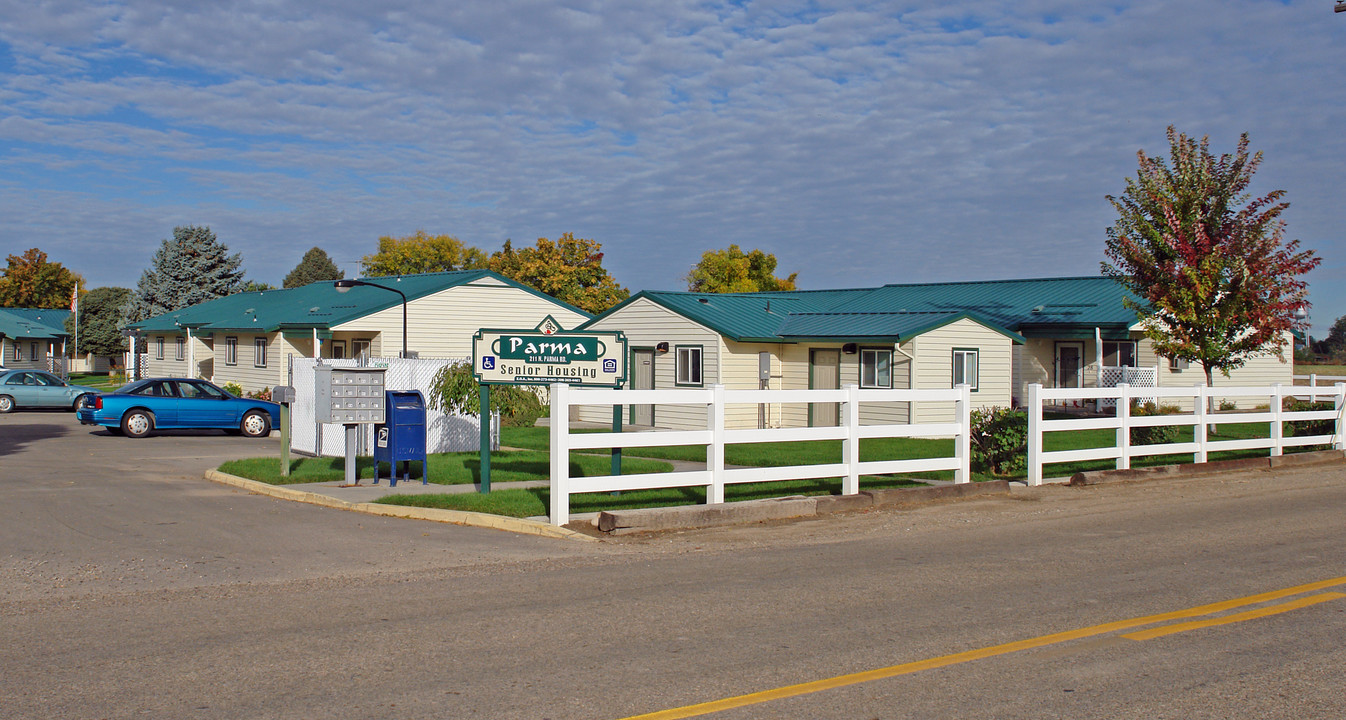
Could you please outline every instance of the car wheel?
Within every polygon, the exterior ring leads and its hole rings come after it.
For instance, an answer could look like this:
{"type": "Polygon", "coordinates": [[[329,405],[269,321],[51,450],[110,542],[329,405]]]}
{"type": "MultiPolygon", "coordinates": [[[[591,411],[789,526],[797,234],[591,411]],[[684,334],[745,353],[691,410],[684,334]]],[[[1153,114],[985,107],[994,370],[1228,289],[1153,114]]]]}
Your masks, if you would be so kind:
{"type": "Polygon", "coordinates": [[[15,406],[12,397],[5,395],[0,395],[0,413],[8,413],[13,411],[15,406]]]}
{"type": "Polygon", "coordinates": [[[132,410],[123,416],[121,427],[122,432],[129,437],[138,438],[146,436],[154,429],[154,419],[152,413],[146,410],[132,410]]]}
{"type": "Polygon", "coordinates": [[[240,430],[245,436],[253,438],[268,437],[271,429],[269,416],[264,412],[253,410],[244,415],[240,424],[240,430]]]}
{"type": "Polygon", "coordinates": [[[91,395],[86,393],[76,397],[71,407],[71,411],[78,411],[83,405],[90,396],[91,395]]]}

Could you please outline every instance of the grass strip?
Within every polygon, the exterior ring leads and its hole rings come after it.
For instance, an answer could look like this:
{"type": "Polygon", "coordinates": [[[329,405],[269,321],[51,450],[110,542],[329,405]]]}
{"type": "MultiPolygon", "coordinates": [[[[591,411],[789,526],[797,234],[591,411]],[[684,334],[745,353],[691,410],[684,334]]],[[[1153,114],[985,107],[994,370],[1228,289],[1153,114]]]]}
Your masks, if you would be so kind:
{"type": "MultiPolygon", "coordinates": [[[[227,461],[218,468],[222,472],[273,485],[339,481],[344,479],[345,458],[291,458],[289,476],[281,476],[279,459],[263,457],[227,461]]],[[[491,453],[491,482],[528,481],[547,481],[550,476],[550,458],[546,452],[530,451],[497,451],[491,453]]],[[[471,484],[480,482],[480,459],[477,451],[428,455],[429,483],[448,485],[471,484]]],[[[589,477],[611,474],[611,465],[609,457],[575,453],[571,455],[570,474],[574,477],[589,477]]],[[[669,463],[653,460],[633,458],[623,460],[623,474],[670,472],[673,468],[669,463]]],[[[371,457],[357,457],[357,477],[368,480],[374,478],[374,463],[371,457]]],[[[412,480],[420,480],[418,463],[413,463],[412,480]]],[[[388,466],[383,463],[383,477],[388,477],[388,466]]]]}
{"type": "MultiPolygon", "coordinates": [[[[522,518],[547,515],[549,511],[550,488],[501,489],[490,493],[397,495],[387,496],[376,501],[385,504],[481,512],[522,518]]],[[[570,512],[575,514],[611,510],[705,504],[705,487],[687,487],[607,493],[583,493],[570,496],[570,512]]],[[[812,496],[840,494],[840,478],[829,479],[752,483],[725,486],[725,500],[731,502],[799,495],[812,496]]],[[[909,479],[886,476],[866,476],[861,478],[860,489],[919,487],[924,485],[909,479]]]]}

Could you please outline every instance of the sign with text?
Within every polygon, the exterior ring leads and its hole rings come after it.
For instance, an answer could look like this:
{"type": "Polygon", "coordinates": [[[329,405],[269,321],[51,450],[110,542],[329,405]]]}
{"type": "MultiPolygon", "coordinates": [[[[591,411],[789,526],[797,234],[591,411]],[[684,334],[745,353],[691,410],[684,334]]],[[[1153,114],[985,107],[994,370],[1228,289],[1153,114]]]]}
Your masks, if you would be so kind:
{"type": "Polygon", "coordinates": [[[480,383],[501,384],[528,384],[543,385],[559,382],[585,386],[620,387],[626,378],[627,343],[622,332],[604,331],[566,331],[549,315],[536,328],[523,330],[480,329],[474,336],[473,349],[474,376],[480,383]]]}

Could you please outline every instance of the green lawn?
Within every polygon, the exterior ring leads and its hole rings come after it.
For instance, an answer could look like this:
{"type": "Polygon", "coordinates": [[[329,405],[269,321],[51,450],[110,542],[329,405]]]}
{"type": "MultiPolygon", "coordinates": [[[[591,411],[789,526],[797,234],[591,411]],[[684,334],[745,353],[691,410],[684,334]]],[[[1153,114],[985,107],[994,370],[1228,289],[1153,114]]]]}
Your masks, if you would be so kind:
{"type": "MultiPolygon", "coordinates": [[[[544,488],[494,490],[490,493],[397,495],[383,497],[376,502],[387,504],[481,512],[516,517],[542,516],[549,513],[549,488],[544,488]]],[[[695,487],[604,493],[586,493],[570,495],[570,510],[572,514],[609,510],[705,504],[705,487],[695,487]]],[[[840,480],[808,480],[730,485],[725,487],[725,500],[730,502],[804,495],[811,496],[840,494],[840,480]]],[[[885,476],[861,478],[861,487],[870,489],[922,486],[919,482],[885,476]]]]}
{"type": "Polygon", "coordinates": [[[106,373],[71,373],[69,379],[70,384],[87,386],[110,392],[126,384],[125,376],[110,376],[106,373]]]}
{"type": "Polygon", "coordinates": [[[1312,374],[1334,376],[1346,376],[1346,365],[1304,365],[1300,364],[1295,366],[1294,375],[1308,375],[1312,374]]]}
{"type": "MultiPolygon", "coordinates": [[[[251,458],[226,462],[219,467],[222,472],[274,485],[337,481],[344,479],[345,458],[306,458],[291,458],[291,471],[288,477],[280,475],[280,461],[276,458],[251,458]]],[[[550,475],[550,462],[548,453],[535,451],[498,451],[491,454],[491,482],[528,481],[547,480],[550,475]]],[[[480,481],[480,460],[477,452],[429,454],[429,483],[449,485],[476,483],[480,481]]],[[[577,477],[607,475],[611,472],[610,458],[576,453],[571,456],[570,475],[577,477]]],[[[623,474],[667,472],[672,470],[672,466],[662,461],[633,458],[623,462],[623,474]]],[[[360,456],[357,460],[357,477],[370,479],[374,477],[373,458],[360,456]]],[[[413,480],[419,480],[418,469],[413,469],[413,480]]],[[[388,470],[385,463],[383,476],[387,478],[388,470]]]]}
{"type": "MultiPolygon", "coordinates": [[[[842,441],[838,440],[736,444],[729,445],[725,451],[725,464],[752,467],[773,467],[835,463],[841,461],[842,441]]],[[[953,451],[953,439],[901,438],[875,438],[860,440],[860,461],[912,459],[950,456],[953,451]]],[[[706,454],[705,447],[698,445],[682,445],[642,448],[625,448],[622,458],[651,458],[705,462],[706,454]]],[[[501,445],[545,451],[549,446],[548,428],[507,428],[501,428],[501,445]]],[[[952,479],[952,471],[916,473],[910,477],[921,479],[952,479]]],[[[988,475],[974,475],[974,480],[993,479],[988,475]]],[[[604,450],[590,451],[607,454],[604,450]]],[[[599,432],[594,429],[580,432],[599,432]]]]}

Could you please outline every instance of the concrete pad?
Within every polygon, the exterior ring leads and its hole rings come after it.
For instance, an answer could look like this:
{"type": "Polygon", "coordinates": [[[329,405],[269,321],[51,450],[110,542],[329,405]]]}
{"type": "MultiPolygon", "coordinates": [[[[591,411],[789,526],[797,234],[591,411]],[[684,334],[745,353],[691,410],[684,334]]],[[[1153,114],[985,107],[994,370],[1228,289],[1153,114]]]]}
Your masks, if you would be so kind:
{"type": "Polygon", "coordinates": [[[863,493],[852,495],[821,496],[816,498],[816,514],[824,514],[864,510],[873,507],[873,496],[863,493]]]}
{"type": "Polygon", "coordinates": [[[599,513],[599,531],[612,533],[666,530],[720,526],[753,522],[815,516],[817,503],[815,498],[801,497],[782,498],[718,504],[608,511],[599,513]]]}
{"type": "Polygon", "coordinates": [[[861,492],[872,496],[874,506],[878,507],[904,505],[932,501],[991,495],[1009,495],[1009,482],[1005,480],[962,483],[927,487],[883,489],[870,490],[861,492]]]}

